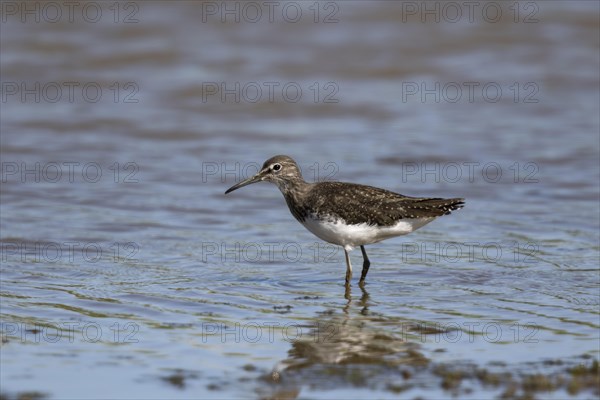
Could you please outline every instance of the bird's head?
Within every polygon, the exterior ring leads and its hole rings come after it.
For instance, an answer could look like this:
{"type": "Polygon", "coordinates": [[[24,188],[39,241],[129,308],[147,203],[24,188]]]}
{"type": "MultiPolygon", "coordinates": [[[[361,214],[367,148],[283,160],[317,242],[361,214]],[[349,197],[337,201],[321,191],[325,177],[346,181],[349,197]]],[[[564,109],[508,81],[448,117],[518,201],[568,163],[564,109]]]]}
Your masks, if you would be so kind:
{"type": "Polygon", "coordinates": [[[287,183],[298,179],[302,180],[301,172],[296,162],[291,157],[283,155],[277,155],[265,161],[260,171],[253,176],[234,185],[227,190],[225,194],[229,193],[240,188],[257,182],[266,181],[274,183],[282,190],[286,187],[287,183]]]}

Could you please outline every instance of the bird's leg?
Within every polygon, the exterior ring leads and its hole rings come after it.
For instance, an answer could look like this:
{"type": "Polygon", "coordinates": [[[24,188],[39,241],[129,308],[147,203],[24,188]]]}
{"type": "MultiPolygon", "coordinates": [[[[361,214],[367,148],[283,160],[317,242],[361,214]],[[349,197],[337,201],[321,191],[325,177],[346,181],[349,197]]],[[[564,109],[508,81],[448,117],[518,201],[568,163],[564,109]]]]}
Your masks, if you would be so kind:
{"type": "Polygon", "coordinates": [[[364,246],[360,245],[362,246],[360,246],[363,257],[364,262],[363,263],[363,268],[361,273],[361,277],[359,281],[359,285],[364,285],[367,274],[370,266],[370,262],[366,253],[364,246]]]}
{"type": "Polygon", "coordinates": [[[347,267],[345,282],[346,286],[349,286],[352,276],[352,267],[349,256],[348,252],[344,247],[345,256],[347,267]]]}

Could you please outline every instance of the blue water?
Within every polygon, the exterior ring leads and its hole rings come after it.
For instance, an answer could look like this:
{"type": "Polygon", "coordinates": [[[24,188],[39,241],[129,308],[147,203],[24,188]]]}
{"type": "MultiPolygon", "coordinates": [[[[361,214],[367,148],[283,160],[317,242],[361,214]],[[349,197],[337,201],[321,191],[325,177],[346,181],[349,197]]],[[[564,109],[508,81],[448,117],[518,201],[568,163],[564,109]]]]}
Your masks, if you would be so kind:
{"type": "MultiPolygon", "coordinates": [[[[117,24],[108,3],[99,3],[104,15],[94,24],[75,14],[75,22],[21,19],[5,10],[1,26],[3,96],[1,118],[2,189],[1,194],[1,388],[6,397],[35,390],[51,398],[381,398],[450,397],[431,368],[466,363],[503,370],[552,372],[547,360],[588,364],[599,357],[600,143],[597,2],[531,2],[537,9],[519,1],[519,21],[503,2],[503,18],[490,23],[481,17],[422,22],[396,2],[322,2],[317,24],[310,3],[295,3],[305,16],[295,24],[274,13],[274,21],[221,20],[196,2],[134,3],[138,8],[121,3],[117,24]],[[366,247],[372,264],[364,292],[355,284],[345,297],[343,250],[319,241],[293,219],[276,187],[263,183],[244,188],[225,197],[222,192],[277,153],[296,158],[308,180],[356,181],[415,196],[466,197],[467,207],[408,236],[366,247]],[[413,386],[398,394],[389,385],[404,382],[413,386]],[[64,82],[74,82],[73,101],[64,82]],[[131,12],[137,23],[122,22],[131,12]],[[535,21],[523,22],[532,11],[535,21]]],[[[474,384],[471,392],[461,391],[460,398],[494,398],[501,389],[474,384]]],[[[355,266],[360,266],[360,251],[351,253],[355,266]]],[[[546,394],[562,399],[564,391],[546,394]]]]}

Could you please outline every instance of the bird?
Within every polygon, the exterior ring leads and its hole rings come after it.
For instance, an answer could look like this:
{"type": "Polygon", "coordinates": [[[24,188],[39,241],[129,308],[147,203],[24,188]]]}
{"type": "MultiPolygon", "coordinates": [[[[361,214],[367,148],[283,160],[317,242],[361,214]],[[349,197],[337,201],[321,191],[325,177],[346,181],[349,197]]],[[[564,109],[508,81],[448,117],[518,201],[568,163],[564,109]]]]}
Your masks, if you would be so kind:
{"type": "Polygon", "coordinates": [[[340,246],[344,249],[346,266],[345,286],[349,287],[352,277],[352,267],[349,252],[359,246],[363,257],[363,266],[358,286],[363,286],[371,264],[364,246],[391,238],[408,234],[431,222],[438,217],[448,214],[463,207],[465,203],[464,198],[432,198],[407,196],[376,187],[353,183],[330,181],[325,181],[310,183],[303,179],[299,166],[291,157],[284,155],[277,155],[266,160],[259,171],[254,175],[235,184],[225,191],[225,195],[250,184],[264,181],[274,183],[283,194],[289,210],[296,220],[317,237],[327,242],[340,246]]]}

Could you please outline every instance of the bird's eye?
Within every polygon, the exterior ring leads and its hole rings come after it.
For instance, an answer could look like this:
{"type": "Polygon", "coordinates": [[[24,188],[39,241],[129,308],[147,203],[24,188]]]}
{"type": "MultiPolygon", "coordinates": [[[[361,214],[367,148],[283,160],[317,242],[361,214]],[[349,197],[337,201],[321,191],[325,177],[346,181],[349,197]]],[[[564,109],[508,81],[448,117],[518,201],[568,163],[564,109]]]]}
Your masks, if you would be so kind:
{"type": "Polygon", "coordinates": [[[281,170],[282,166],[279,164],[275,164],[272,166],[272,170],[274,171],[278,171],[281,170]]]}

